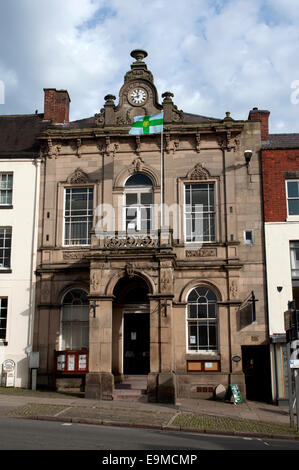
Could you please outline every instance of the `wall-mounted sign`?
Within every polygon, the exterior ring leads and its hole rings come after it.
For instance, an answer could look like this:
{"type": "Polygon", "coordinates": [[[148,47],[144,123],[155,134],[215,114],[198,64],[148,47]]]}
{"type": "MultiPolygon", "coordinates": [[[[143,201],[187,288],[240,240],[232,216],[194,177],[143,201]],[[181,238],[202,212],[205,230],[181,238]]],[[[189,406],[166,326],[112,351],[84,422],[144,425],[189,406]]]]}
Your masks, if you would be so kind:
{"type": "Polygon", "coordinates": [[[237,355],[236,355],[232,357],[232,361],[235,362],[240,362],[241,361],[241,357],[237,355]]]}
{"type": "Polygon", "coordinates": [[[7,359],[2,363],[3,372],[10,372],[14,370],[15,368],[15,362],[11,359],[7,359]]]}

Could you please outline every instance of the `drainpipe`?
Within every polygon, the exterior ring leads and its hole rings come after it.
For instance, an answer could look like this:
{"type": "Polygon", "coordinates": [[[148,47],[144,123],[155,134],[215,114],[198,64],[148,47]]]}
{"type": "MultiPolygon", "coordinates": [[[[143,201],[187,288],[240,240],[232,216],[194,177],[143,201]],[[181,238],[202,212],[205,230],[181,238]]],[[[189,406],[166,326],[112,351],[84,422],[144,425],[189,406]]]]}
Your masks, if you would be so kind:
{"type": "Polygon", "coordinates": [[[35,273],[37,250],[37,241],[38,221],[39,199],[40,171],[40,166],[41,160],[38,158],[32,162],[35,166],[35,180],[34,195],[33,226],[32,230],[31,251],[30,271],[29,292],[29,305],[28,303],[29,311],[28,329],[27,336],[27,346],[26,350],[28,356],[32,350],[33,344],[34,325],[35,295],[35,289],[36,285],[35,278],[35,273]]]}
{"type": "MultiPolygon", "coordinates": [[[[226,265],[228,265],[228,258],[229,254],[228,249],[228,233],[227,210],[227,194],[226,173],[225,150],[225,148],[222,148],[223,172],[223,176],[224,198],[224,225],[225,233],[226,265]]],[[[228,305],[228,330],[229,362],[229,371],[228,384],[231,385],[232,363],[232,359],[231,336],[231,307],[232,306],[228,305]]],[[[228,269],[226,269],[227,285],[227,296],[228,302],[230,299],[229,278],[229,274],[228,269]]]]}

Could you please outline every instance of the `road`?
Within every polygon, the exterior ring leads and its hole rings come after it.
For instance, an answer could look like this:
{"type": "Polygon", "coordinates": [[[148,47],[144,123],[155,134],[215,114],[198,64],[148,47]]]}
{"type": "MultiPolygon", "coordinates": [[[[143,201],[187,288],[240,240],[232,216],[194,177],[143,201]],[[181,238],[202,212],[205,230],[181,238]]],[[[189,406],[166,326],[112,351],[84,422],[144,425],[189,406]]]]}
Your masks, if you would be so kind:
{"type": "Polygon", "coordinates": [[[28,420],[9,418],[1,418],[0,423],[0,450],[87,450],[100,451],[115,450],[149,450],[153,451],[164,450],[175,451],[186,450],[207,451],[220,450],[299,450],[299,442],[288,440],[280,440],[249,438],[243,438],[227,436],[203,435],[194,433],[172,432],[135,428],[127,428],[66,423],[28,420]]]}

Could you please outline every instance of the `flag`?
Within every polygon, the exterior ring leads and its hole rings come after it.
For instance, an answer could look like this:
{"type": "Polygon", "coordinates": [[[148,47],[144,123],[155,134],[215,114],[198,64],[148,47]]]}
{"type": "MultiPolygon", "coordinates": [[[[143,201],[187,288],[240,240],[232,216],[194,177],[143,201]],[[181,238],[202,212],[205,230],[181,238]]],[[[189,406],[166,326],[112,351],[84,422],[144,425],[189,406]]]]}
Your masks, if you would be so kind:
{"type": "Polygon", "coordinates": [[[163,133],[163,112],[154,115],[150,115],[138,116],[134,117],[134,121],[130,130],[128,134],[135,135],[151,134],[158,133],[163,133]]]}

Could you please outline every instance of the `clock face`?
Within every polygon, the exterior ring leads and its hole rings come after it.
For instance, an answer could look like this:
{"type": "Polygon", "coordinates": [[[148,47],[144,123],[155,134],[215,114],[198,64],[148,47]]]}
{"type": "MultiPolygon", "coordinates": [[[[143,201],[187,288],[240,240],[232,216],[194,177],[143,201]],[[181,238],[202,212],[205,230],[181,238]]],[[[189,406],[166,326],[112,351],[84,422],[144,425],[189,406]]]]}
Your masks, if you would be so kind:
{"type": "Polygon", "coordinates": [[[147,93],[144,89],[140,88],[135,88],[134,90],[129,93],[129,99],[133,104],[140,105],[145,103],[147,98],[147,93]]]}

